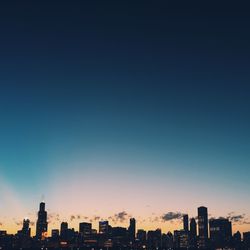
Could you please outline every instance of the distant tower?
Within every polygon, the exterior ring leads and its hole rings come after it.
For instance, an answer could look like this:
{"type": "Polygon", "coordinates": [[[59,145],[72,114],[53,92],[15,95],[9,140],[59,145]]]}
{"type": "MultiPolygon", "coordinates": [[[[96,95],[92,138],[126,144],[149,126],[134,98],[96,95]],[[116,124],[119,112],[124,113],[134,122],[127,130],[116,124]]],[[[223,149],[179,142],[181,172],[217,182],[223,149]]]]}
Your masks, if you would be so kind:
{"type": "Polygon", "coordinates": [[[190,223],[190,247],[192,248],[196,248],[197,246],[197,224],[194,218],[191,218],[190,223]]]}
{"type": "Polygon", "coordinates": [[[190,223],[190,236],[196,238],[197,236],[197,224],[194,218],[191,218],[190,223]]]}
{"type": "Polygon", "coordinates": [[[24,219],[23,221],[22,234],[28,237],[30,237],[31,231],[30,226],[29,228],[30,220],[28,219],[24,219]]]}
{"type": "Polygon", "coordinates": [[[198,222],[199,240],[199,248],[205,248],[207,247],[208,237],[208,213],[207,208],[203,206],[198,208],[198,222]]]}
{"type": "Polygon", "coordinates": [[[62,240],[66,240],[67,238],[68,224],[67,222],[62,222],[61,225],[60,232],[60,236],[62,240]]]}
{"type": "Polygon", "coordinates": [[[40,206],[38,213],[38,219],[36,225],[36,236],[38,239],[42,239],[42,238],[47,231],[48,227],[47,218],[47,212],[45,210],[45,204],[46,203],[42,202],[41,201],[40,206]]]}
{"type": "Polygon", "coordinates": [[[184,231],[188,232],[189,230],[189,219],[188,214],[184,214],[186,215],[183,215],[183,227],[184,231]]]}
{"type": "Polygon", "coordinates": [[[128,230],[129,234],[129,238],[131,242],[134,242],[135,241],[136,227],[136,222],[135,218],[131,218],[130,220],[130,224],[128,230]]]}

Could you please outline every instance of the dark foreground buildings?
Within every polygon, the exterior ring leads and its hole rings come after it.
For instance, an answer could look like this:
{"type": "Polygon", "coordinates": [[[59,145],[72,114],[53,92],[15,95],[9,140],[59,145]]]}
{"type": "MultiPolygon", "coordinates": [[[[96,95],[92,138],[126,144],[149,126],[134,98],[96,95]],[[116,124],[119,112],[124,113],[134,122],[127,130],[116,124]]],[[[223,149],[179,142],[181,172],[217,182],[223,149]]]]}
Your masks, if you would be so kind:
{"type": "Polygon", "coordinates": [[[99,221],[99,231],[92,228],[92,224],[88,222],[83,222],[79,223],[79,231],[69,227],[67,222],[62,222],[60,229],[52,229],[49,237],[47,233],[48,229],[47,213],[45,209],[45,202],[40,203],[36,228],[36,233],[34,237],[31,236],[30,221],[24,218],[22,228],[14,235],[9,235],[5,230],[0,230],[0,250],[9,249],[17,249],[21,250],[28,249],[39,249],[43,250],[56,249],[74,249],[78,250],[85,249],[91,250],[132,249],[168,250],[175,249],[196,249],[207,250],[205,249],[218,250],[250,250],[250,232],[243,233],[243,238],[239,231],[232,236],[232,224],[228,219],[222,218],[208,220],[208,211],[206,207],[199,207],[197,220],[194,218],[189,219],[187,214],[183,216],[183,229],[179,230],[175,230],[173,234],[171,232],[165,233],[159,229],[147,231],[140,229],[136,230],[136,219],[131,218],[129,222],[128,228],[122,227],[112,227],[108,221],[99,221]]]}

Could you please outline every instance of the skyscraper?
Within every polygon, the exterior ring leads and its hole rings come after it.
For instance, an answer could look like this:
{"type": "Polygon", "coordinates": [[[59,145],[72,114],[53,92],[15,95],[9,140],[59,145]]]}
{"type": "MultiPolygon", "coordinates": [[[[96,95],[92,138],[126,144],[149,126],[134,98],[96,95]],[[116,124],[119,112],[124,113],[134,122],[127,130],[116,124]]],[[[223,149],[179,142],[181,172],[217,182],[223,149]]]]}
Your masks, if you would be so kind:
{"type": "Polygon", "coordinates": [[[184,230],[175,230],[174,233],[174,242],[175,248],[179,249],[180,248],[185,249],[186,247],[187,249],[189,245],[188,232],[184,230]]]}
{"type": "Polygon", "coordinates": [[[191,218],[190,223],[190,247],[192,248],[196,248],[197,244],[197,224],[195,219],[193,218],[191,218]]]}
{"type": "Polygon", "coordinates": [[[207,247],[208,237],[208,212],[206,207],[201,206],[201,207],[198,208],[198,226],[199,236],[198,247],[201,248],[205,248],[207,247]]]}
{"type": "Polygon", "coordinates": [[[130,224],[128,229],[129,235],[129,239],[132,243],[133,242],[135,241],[136,227],[136,222],[135,218],[131,218],[130,220],[130,224]]]}
{"type": "Polygon", "coordinates": [[[24,219],[23,221],[22,234],[25,236],[30,237],[31,231],[30,226],[29,228],[30,220],[28,219],[24,219]]]}
{"type": "Polygon", "coordinates": [[[36,225],[36,236],[38,239],[42,239],[45,235],[45,234],[47,231],[48,224],[47,221],[47,212],[45,210],[45,204],[46,203],[42,202],[41,201],[40,206],[38,213],[38,219],[36,225]]]}
{"type": "Polygon", "coordinates": [[[137,238],[139,242],[141,245],[145,245],[146,243],[146,231],[142,229],[139,229],[137,232],[137,238]]]}
{"type": "Polygon", "coordinates": [[[66,240],[67,238],[68,224],[67,222],[62,222],[61,224],[60,233],[60,237],[62,240],[66,240]]]}
{"type": "Polygon", "coordinates": [[[209,221],[210,235],[210,240],[213,247],[218,248],[225,248],[226,246],[228,247],[232,237],[232,225],[230,221],[227,219],[222,218],[218,219],[212,219],[209,221]]]}
{"type": "Polygon", "coordinates": [[[190,223],[190,234],[192,237],[196,237],[197,235],[197,224],[194,218],[191,218],[190,223]]]}
{"type": "Polygon", "coordinates": [[[186,215],[183,215],[183,227],[184,231],[188,232],[189,230],[189,219],[188,214],[184,214],[186,215]]]}

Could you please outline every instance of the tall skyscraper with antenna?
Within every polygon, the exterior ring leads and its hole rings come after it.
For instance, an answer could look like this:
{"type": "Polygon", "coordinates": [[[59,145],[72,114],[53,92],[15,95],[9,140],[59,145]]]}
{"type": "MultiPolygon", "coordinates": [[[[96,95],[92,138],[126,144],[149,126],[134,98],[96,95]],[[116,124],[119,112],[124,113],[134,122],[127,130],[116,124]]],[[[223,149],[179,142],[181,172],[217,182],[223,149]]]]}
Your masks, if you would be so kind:
{"type": "Polygon", "coordinates": [[[42,239],[44,235],[47,231],[48,227],[47,216],[47,212],[45,210],[45,204],[46,203],[42,202],[41,201],[38,213],[38,219],[36,225],[36,236],[38,239],[42,239]]]}

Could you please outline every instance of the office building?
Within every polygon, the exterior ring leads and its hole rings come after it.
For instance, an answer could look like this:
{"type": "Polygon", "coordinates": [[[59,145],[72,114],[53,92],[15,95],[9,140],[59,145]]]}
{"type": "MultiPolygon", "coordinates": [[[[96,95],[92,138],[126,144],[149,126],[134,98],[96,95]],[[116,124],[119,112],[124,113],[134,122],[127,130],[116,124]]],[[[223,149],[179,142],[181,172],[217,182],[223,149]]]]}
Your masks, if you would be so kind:
{"type": "Polygon", "coordinates": [[[220,218],[222,219],[212,219],[209,221],[210,235],[211,246],[215,248],[224,248],[229,246],[231,242],[232,236],[232,227],[231,223],[228,219],[224,219],[220,218]]]}
{"type": "Polygon", "coordinates": [[[36,225],[36,237],[39,239],[44,239],[46,237],[48,225],[47,218],[47,212],[45,210],[45,203],[41,201],[38,213],[38,217],[36,225]]]}
{"type": "Polygon", "coordinates": [[[133,218],[130,219],[130,224],[128,229],[129,237],[130,242],[134,243],[133,242],[135,241],[136,227],[136,220],[133,218]]]}
{"type": "Polygon", "coordinates": [[[99,224],[99,233],[102,234],[108,234],[109,232],[109,222],[107,221],[100,221],[99,224]]]}
{"type": "Polygon", "coordinates": [[[183,227],[184,231],[188,232],[189,230],[189,219],[188,214],[184,214],[186,215],[183,215],[183,227]]]}
{"type": "Polygon", "coordinates": [[[198,208],[198,230],[199,234],[198,245],[199,248],[207,248],[208,244],[208,213],[207,208],[202,206],[198,208]]]}

